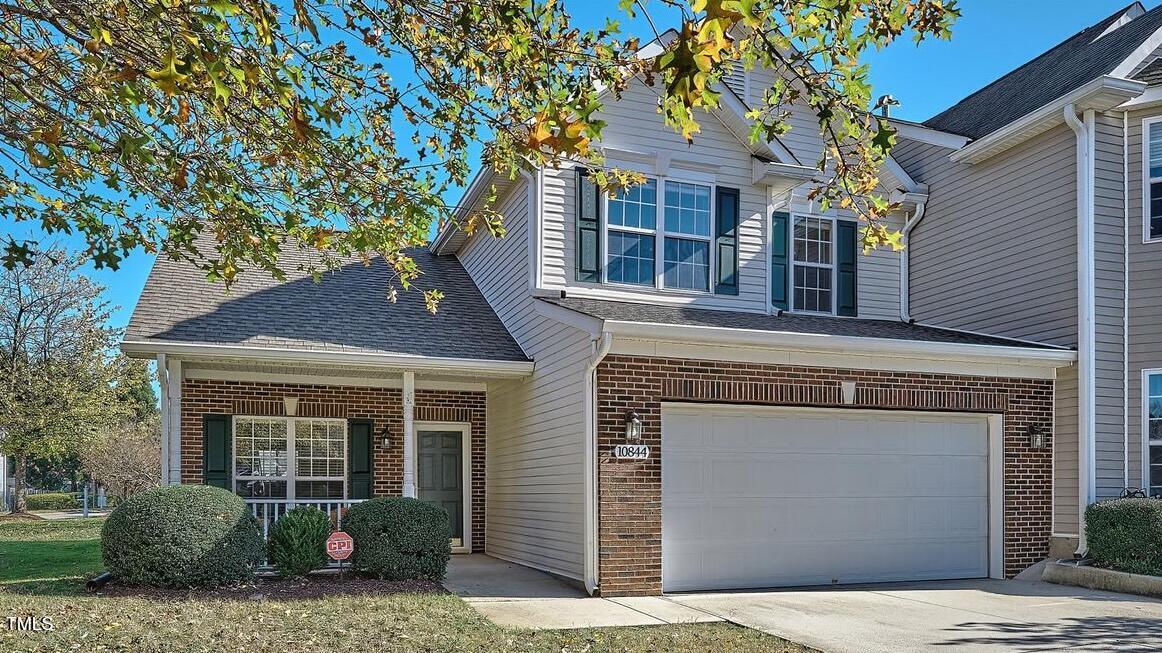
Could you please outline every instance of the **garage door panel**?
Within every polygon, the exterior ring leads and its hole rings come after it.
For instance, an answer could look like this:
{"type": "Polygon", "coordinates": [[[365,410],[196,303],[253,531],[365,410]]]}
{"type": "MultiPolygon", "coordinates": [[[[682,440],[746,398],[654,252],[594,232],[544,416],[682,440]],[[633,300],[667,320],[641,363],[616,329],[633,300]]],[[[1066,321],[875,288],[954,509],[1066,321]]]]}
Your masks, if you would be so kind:
{"type": "Polygon", "coordinates": [[[794,410],[739,413],[737,408],[701,411],[696,419],[685,410],[675,417],[670,408],[663,411],[663,586],[667,591],[947,578],[968,578],[988,575],[987,429],[983,418],[866,412],[834,412],[794,410]]]}

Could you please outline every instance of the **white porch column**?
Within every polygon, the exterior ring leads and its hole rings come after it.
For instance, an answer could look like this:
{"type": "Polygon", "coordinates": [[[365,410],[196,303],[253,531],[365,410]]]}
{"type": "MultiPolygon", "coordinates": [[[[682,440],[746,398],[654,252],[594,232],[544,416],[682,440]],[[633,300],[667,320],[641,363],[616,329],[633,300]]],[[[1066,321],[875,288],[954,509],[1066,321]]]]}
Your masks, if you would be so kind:
{"type": "Polygon", "coordinates": [[[160,419],[161,439],[160,443],[161,485],[168,485],[170,469],[169,460],[169,431],[170,427],[169,412],[169,401],[166,354],[158,353],[156,357],[156,371],[160,393],[160,419]]]}
{"type": "Polygon", "coordinates": [[[167,387],[166,394],[168,400],[167,421],[169,422],[167,459],[169,468],[168,483],[172,485],[181,484],[181,401],[182,365],[180,359],[167,359],[166,364],[167,387]]]}
{"type": "Polygon", "coordinates": [[[413,428],[415,397],[415,382],[414,371],[404,371],[403,376],[403,450],[404,457],[403,464],[403,473],[402,494],[406,497],[416,497],[415,478],[415,444],[413,434],[413,428]]]}

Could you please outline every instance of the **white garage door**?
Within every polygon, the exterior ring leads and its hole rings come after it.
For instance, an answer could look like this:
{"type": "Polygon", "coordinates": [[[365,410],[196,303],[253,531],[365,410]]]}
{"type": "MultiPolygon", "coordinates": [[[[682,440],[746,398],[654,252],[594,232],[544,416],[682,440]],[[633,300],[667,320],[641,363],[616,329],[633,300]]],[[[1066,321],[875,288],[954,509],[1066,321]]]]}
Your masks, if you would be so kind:
{"type": "Polygon", "coordinates": [[[988,464],[987,418],[899,412],[687,406],[666,406],[663,410],[662,455],[663,588],[668,591],[986,577],[989,569],[988,464]]]}

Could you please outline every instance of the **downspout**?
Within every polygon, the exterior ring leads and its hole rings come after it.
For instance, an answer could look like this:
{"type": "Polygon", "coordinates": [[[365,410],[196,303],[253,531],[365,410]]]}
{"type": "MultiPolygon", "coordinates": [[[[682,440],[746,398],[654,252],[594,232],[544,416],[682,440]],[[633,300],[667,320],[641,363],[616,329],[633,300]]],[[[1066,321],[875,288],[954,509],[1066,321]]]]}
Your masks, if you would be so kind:
{"type": "MultiPolygon", "coordinates": [[[[1129,111],[1123,111],[1123,241],[1123,360],[1123,415],[1124,487],[1130,487],[1129,427],[1130,429],[1129,366],[1129,255],[1130,241],[1129,236],[1130,214],[1129,183],[1129,111]]],[[[1139,486],[1146,485],[1141,480],[1139,486]]]]}
{"type": "Polygon", "coordinates": [[[900,260],[899,290],[900,294],[900,317],[903,322],[908,322],[912,320],[910,313],[910,288],[909,275],[910,253],[910,234],[923,218],[925,214],[926,200],[918,202],[912,216],[905,225],[902,231],[902,244],[904,248],[900,260]]]}
{"type": "Polygon", "coordinates": [[[156,370],[160,393],[160,414],[161,440],[160,444],[161,466],[161,485],[170,485],[170,465],[170,407],[167,372],[167,355],[159,352],[156,356],[156,370]]]}
{"type": "Polygon", "coordinates": [[[584,408],[585,432],[585,475],[584,479],[585,503],[584,581],[586,592],[591,595],[596,595],[599,586],[598,567],[598,543],[597,450],[596,369],[611,350],[613,339],[612,333],[604,332],[592,341],[593,351],[585,373],[584,408]]]}
{"type": "Polygon", "coordinates": [[[1077,554],[1084,555],[1088,549],[1085,533],[1085,510],[1096,498],[1095,446],[1096,442],[1095,344],[1094,297],[1095,274],[1094,253],[1094,210],[1092,142],[1094,111],[1086,110],[1083,121],[1078,119],[1074,105],[1070,103],[1064,107],[1064,120],[1076,134],[1077,200],[1078,321],[1079,451],[1079,539],[1077,554]]]}

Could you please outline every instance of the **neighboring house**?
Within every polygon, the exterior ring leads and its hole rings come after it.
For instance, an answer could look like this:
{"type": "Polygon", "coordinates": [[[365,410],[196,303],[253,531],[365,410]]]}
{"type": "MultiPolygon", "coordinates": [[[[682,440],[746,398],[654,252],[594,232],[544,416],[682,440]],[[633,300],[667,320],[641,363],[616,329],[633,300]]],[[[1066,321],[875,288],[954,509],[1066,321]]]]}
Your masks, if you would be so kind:
{"type": "Polygon", "coordinates": [[[1126,487],[1143,487],[1153,494],[1162,493],[1162,252],[1162,40],[1162,7],[1147,11],[1136,2],[1070,38],[926,122],[924,131],[904,125],[894,157],[915,180],[930,187],[925,213],[910,235],[909,314],[919,321],[1059,345],[1079,350],[1078,366],[1061,370],[1057,383],[1054,518],[1055,554],[1083,550],[1083,508],[1095,500],[1118,496],[1126,487]],[[933,128],[965,138],[965,143],[930,138],[933,128]]]}
{"type": "MultiPolygon", "coordinates": [[[[428,286],[448,294],[437,315],[429,316],[414,291],[389,303],[387,264],[351,261],[316,285],[304,272],[281,284],[252,271],[227,295],[191,267],[159,259],[134,313],[123,347],[131,355],[158,357],[162,385],[166,482],[219,484],[245,495],[265,523],[294,503],[343,504],[377,495],[417,496],[449,510],[458,551],[480,551],[569,578],[609,597],[683,590],[978,577],[1010,577],[1047,556],[1054,534],[1073,551],[1080,505],[1141,480],[1139,371],[1162,365],[1149,357],[1150,311],[1162,303],[1149,296],[1150,213],[1142,207],[1141,120],[1152,94],[1146,81],[1162,15],[1135,5],[1045,55],[1032,73],[1016,72],[924,125],[899,122],[901,142],[881,175],[882,191],[902,204],[890,222],[910,232],[910,249],[859,254],[855,215],[821,210],[806,198],[821,144],[811,112],[792,106],[795,129],[775,142],[750,144],[743,115],[773,81],[769,71],[740,71],[726,80],[722,106],[704,119],[693,147],[661,122],[654,93],[639,82],[605,107],[602,149],[609,163],[645,173],[648,183],[614,199],[604,196],[578,165],[538,171],[512,179],[481,170],[459,206],[469,212],[496,188],[508,233],[503,239],[446,228],[418,258],[428,286]]],[[[293,272],[304,260],[292,247],[281,263],[293,272]]]]}

